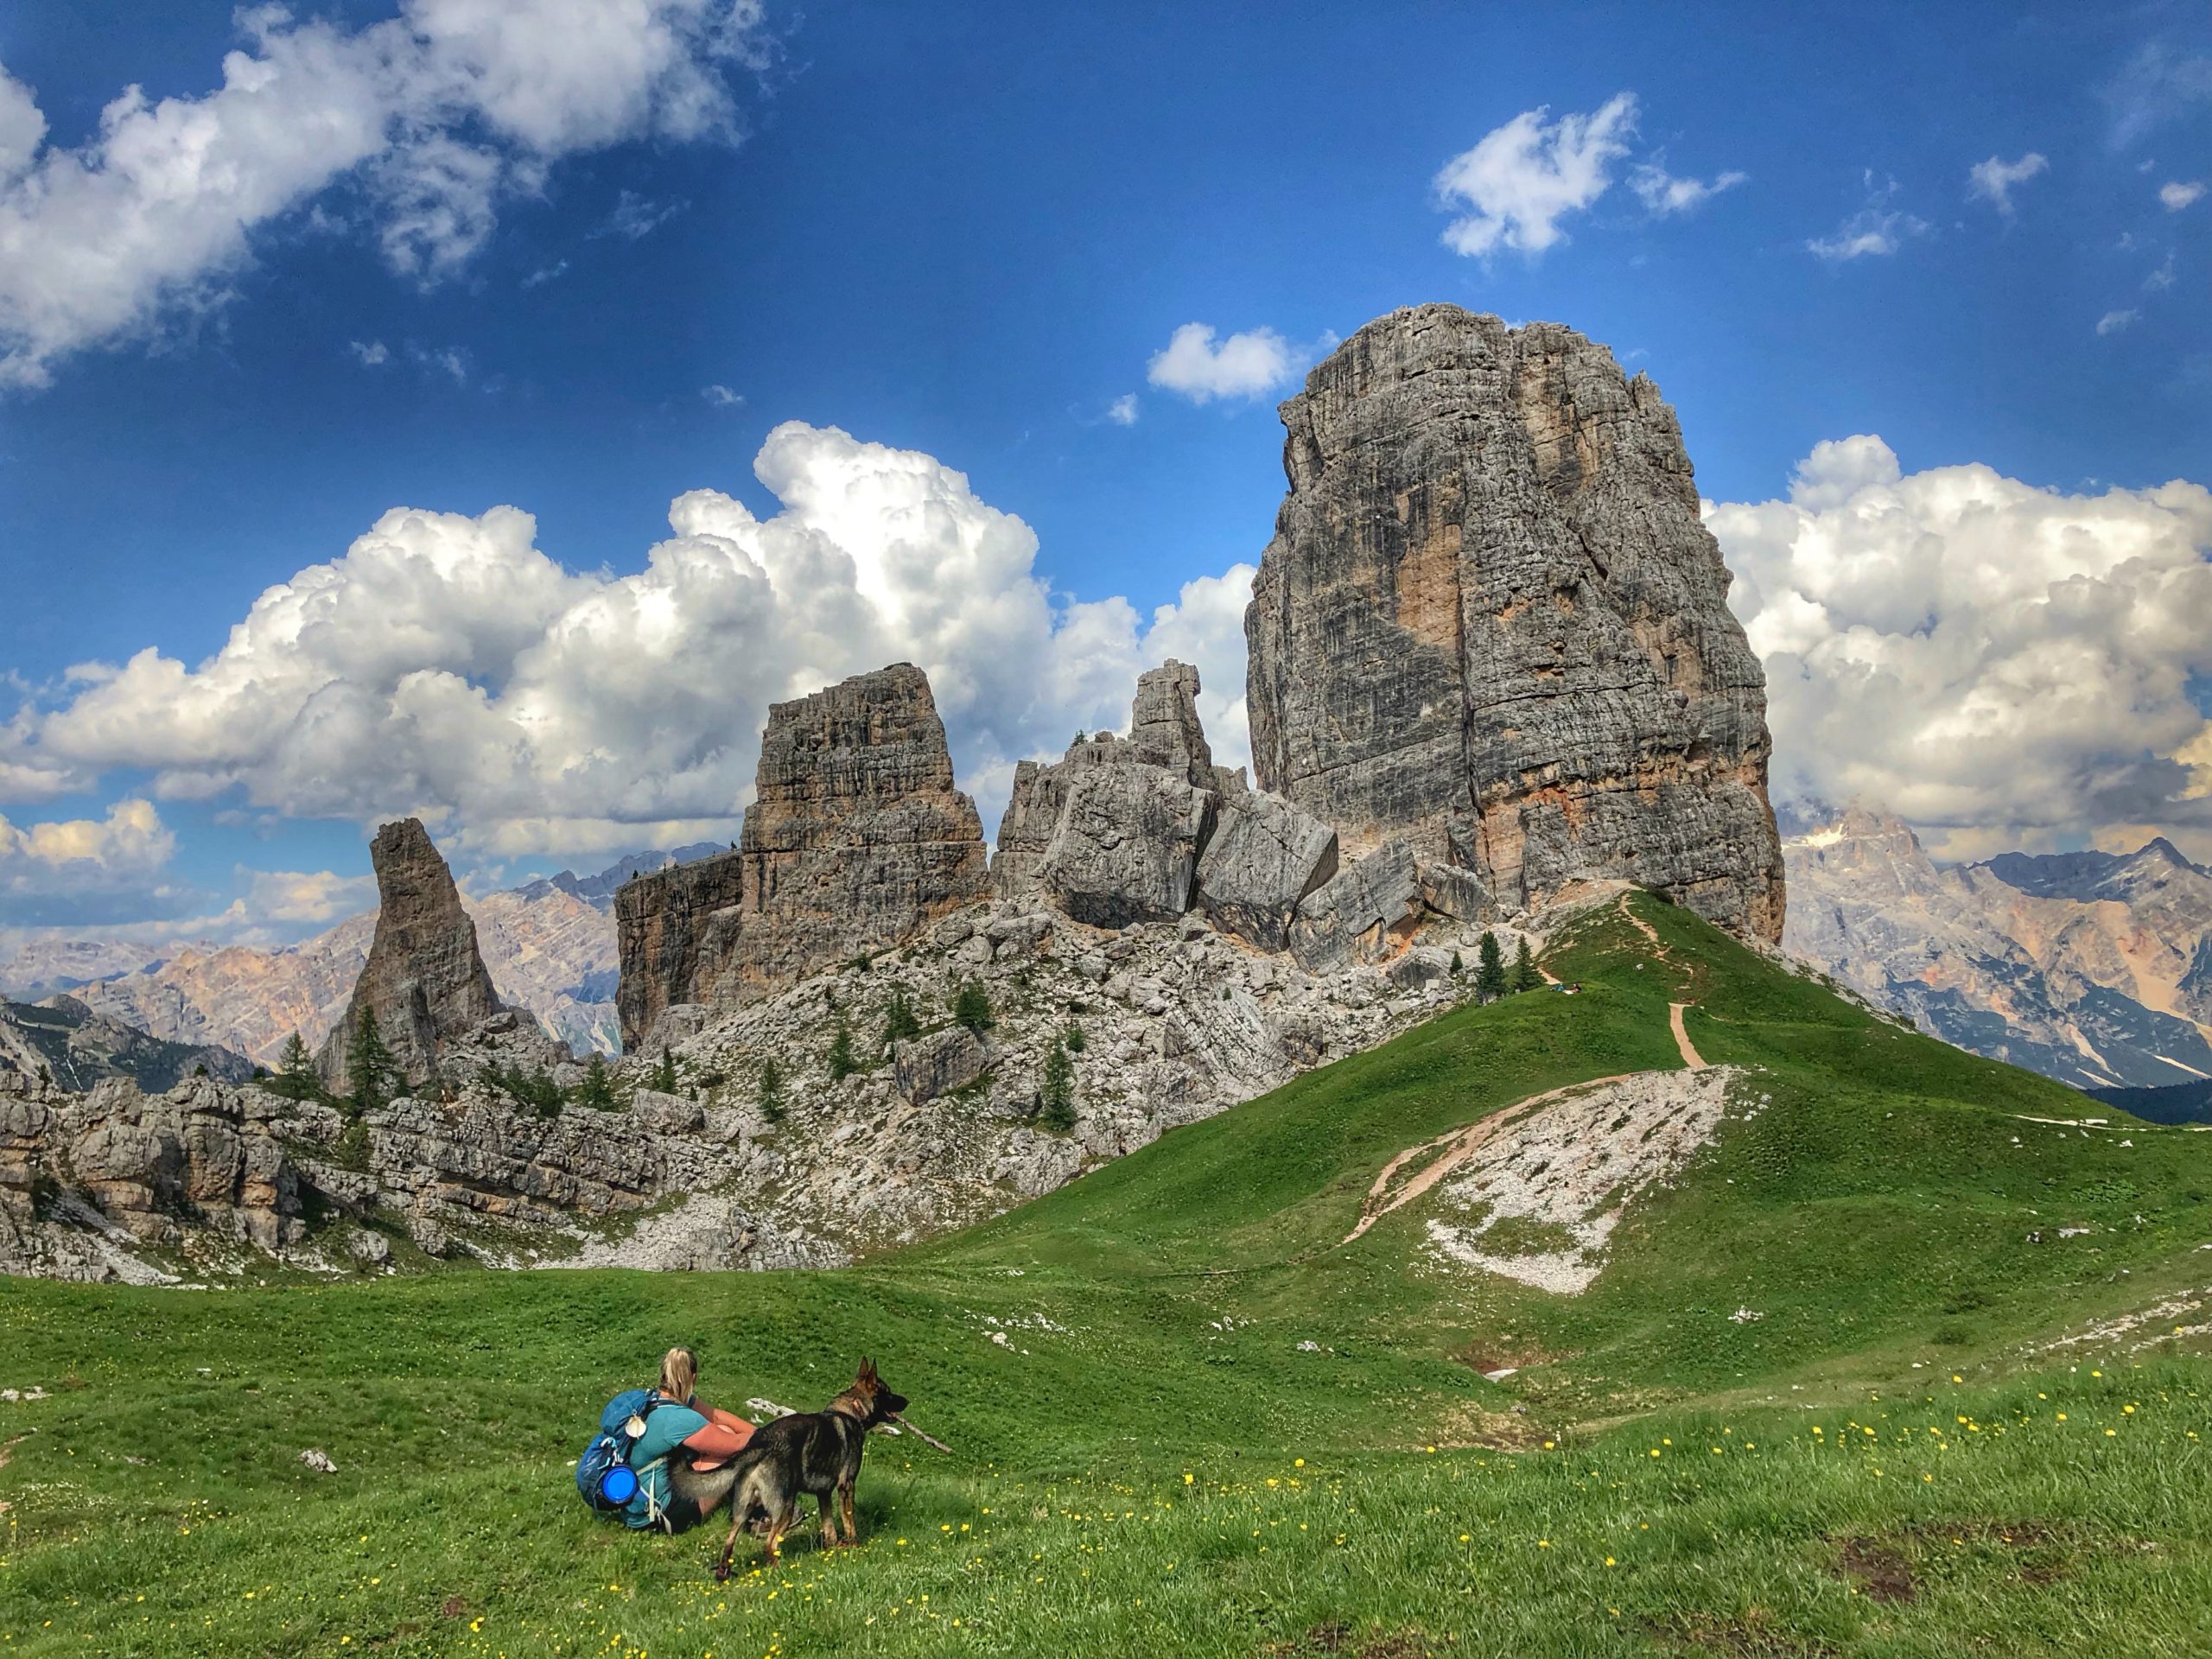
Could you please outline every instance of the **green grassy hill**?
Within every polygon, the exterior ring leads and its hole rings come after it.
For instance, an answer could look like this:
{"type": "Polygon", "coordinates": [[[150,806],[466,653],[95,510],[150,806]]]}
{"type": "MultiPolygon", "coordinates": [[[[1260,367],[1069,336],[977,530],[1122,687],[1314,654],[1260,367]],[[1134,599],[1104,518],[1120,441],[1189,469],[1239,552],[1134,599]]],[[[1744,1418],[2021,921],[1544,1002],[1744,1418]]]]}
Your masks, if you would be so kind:
{"type": "MultiPolygon", "coordinates": [[[[1660,902],[1589,911],[1544,957],[1580,995],[1538,992],[1459,1012],[1166,1140],[979,1230],[841,1273],[736,1275],[442,1273],[419,1278],[203,1293],[0,1284],[0,1386],[50,1393],[0,1408],[0,1652],[1065,1655],[2189,1654],[2212,1650],[2212,1549],[2202,1306],[2212,1272],[2212,1139],[2129,1122],[2055,1084],[1946,1048],[1866,1014],[1660,902]],[[779,1572],[710,1582],[715,1536],[639,1537],[589,1519],[566,1470],[600,1404],[677,1339],[702,1347],[708,1398],[818,1406],[867,1352],[955,1455],[877,1440],[860,1487],[863,1548],[823,1555],[801,1535],[779,1572]],[[1684,1064],[1668,1023],[1671,1002],[1729,1103],[1707,1145],[1622,1203],[1595,1282],[1573,1297],[1444,1262],[1429,1243],[1446,1182],[1344,1243],[1391,1160],[1548,1090],[1684,1064]],[[335,1475],[302,1467],[306,1447],[327,1451],[335,1475]]],[[[1542,1229],[1498,1228],[1496,1250],[1556,1249],[1542,1229]]]]}

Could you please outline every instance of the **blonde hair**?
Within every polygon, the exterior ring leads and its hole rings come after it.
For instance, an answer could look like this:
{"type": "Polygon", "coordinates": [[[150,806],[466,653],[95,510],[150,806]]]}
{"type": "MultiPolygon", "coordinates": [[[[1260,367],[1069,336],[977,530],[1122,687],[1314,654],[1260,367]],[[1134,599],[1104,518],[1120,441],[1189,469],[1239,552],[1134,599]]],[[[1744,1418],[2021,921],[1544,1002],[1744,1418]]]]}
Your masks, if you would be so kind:
{"type": "Polygon", "coordinates": [[[695,1350],[679,1344],[668,1350],[661,1362],[659,1391],[670,1399],[687,1403],[693,1396],[698,1371],[698,1360],[695,1350]]]}

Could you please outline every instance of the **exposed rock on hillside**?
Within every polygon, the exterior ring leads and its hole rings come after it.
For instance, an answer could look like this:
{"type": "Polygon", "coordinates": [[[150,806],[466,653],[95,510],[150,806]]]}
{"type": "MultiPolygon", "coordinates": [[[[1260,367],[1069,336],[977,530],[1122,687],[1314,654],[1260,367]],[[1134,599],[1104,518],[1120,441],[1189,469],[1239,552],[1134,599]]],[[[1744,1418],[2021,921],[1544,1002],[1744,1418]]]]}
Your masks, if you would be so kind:
{"type": "Polygon", "coordinates": [[[973,800],[956,789],[943,728],[924,671],[902,663],[772,708],[738,851],[634,880],[616,896],[623,982],[619,999],[626,1046],[635,1046],[665,1007],[687,1001],[732,1007],[757,1000],[836,961],[899,944],[945,914],[984,895],[988,859],[973,800]]]}
{"type": "Polygon", "coordinates": [[[502,1007],[479,951],[475,926],[464,910],[448,868],[419,820],[410,818],[381,826],[370,848],[381,902],[370,951],[343,1018],[327,1039],[317,1060],[319,1073],[335,1092],[349,1090],[346,1048],[364,1012],[373,1012],[379,1033],[407,1079],[423,1079],[435,1074],[445,1041],[483,1023],[502,1007]]]}
{"type": "Polygon", "coordinates": [[[1305,391],[1282,405],[1288,487],[1247,615],[1253,749],[1259,783],[1337,829],[1352,854],[1402,837],[1419,860],[1470,870],[1497,914],[1519,912],[1579,875],[1623,877],[1662,892],[1741,934],[1772,941],[1783,925],[1783,862],[1764,788],[1769,747],[1762,670],[1725,601],[1729,576],[1707,531],[1674,413],[1647,378],[1626,379],[1607,350],[1556,324],[1510,329],[1497,318],[1429,304],[1369,323],[1311,373],[1305,391]]]}
{"type": "Polygon", "coordinates": [[[2158,839],[2133,854],[2003,855],[1984,863],[1938,867],[1901,818],[1855,807],[1783,843],[1793,895],[1783,946],[1875,1001],[1907,1014],[1923,1029],[1965,1048],[2082,1086],[2159,1086],[2202,1079],[2212,1069],[2212,875],[2158,839]]]}

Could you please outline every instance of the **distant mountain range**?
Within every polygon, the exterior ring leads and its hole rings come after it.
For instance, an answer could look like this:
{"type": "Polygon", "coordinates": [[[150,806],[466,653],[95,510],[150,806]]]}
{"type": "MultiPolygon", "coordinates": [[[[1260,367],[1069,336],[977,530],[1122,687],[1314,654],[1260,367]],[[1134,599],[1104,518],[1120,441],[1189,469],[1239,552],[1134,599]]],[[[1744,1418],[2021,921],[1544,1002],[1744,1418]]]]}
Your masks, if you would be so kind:
{"type": "Polygon", "coordinates": [[[2005,854],[1983,862],[1940,867],[1929,857],[1910,827],[1892,814],[1853,808],[1801,828],[1783,843],[1789,891],[1783,947],[1875,1001],[1908,1014],[1921,1028],[1964,1047],[2087,1089],[2160,1088],[2205,1081],[2212,1071],[2212,874],[2159,837],[2132,853],[2005,854]]]}
{"type": "MultiPolygon", "coordinates": [[[[0,961],[0,995],[28,1002],[65,995],[87,1011],[171,1044],[219,1048],[272,1067],[294,1030],[313,1048],[340,1017],[366,956],[376,921],[373,911],[348,918],[313,938],[278,950],[200,944],[179,947],[43,939],[0,961]]],[[[581,1052],[619,1052],[619,1025],[613,1005],[619,969],[612,902],[616,890],[634,874],[725,850],[719,842],[630,855],[589,877],[565,872],[463,903],[477,924],[480,950],[503,1000],[536,1014],[554,1034],[581,1052]]]]}
{"type": "Polygon", "coordinates": [[[166,1090],[198,1070],[223,1081],[239,1082],[249,1077],[252,1066],[243,1058],[225,1049],[167,1041],[96,1012],[75,998],[60,994],[41,1006],[0,1001],[0,1078],[12,1073],[28,1079],[47,1077],[69,1090],[83,1093],[107,1077],[127,1076],[149,1093],[166,1090]]]}

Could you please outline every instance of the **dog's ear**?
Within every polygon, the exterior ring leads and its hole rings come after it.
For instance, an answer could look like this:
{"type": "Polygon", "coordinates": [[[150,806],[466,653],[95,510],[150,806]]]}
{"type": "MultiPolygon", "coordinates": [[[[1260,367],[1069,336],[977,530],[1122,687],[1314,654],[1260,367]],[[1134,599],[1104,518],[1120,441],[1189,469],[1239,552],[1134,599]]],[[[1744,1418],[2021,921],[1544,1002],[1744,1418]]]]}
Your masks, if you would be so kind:
{"type": "Polygon", "coordinates": [[[863,1357],[855,1378],[857,1383],[874,1385],[879,1379],[874,1362],[871,1359],[863,1357]]]}

